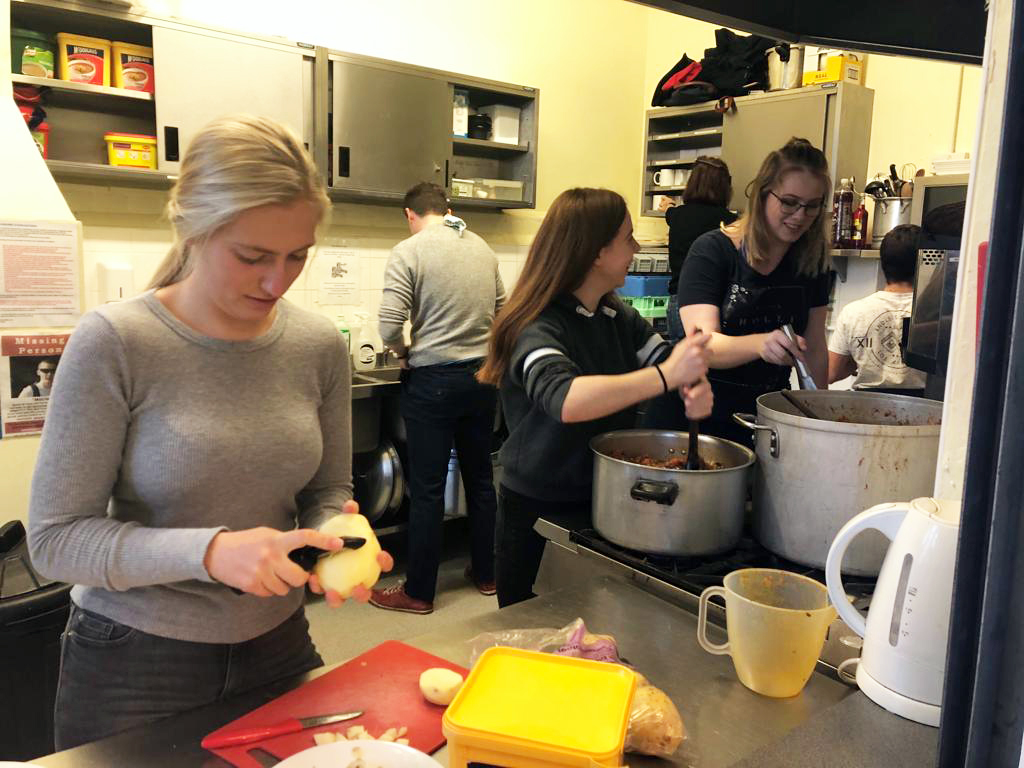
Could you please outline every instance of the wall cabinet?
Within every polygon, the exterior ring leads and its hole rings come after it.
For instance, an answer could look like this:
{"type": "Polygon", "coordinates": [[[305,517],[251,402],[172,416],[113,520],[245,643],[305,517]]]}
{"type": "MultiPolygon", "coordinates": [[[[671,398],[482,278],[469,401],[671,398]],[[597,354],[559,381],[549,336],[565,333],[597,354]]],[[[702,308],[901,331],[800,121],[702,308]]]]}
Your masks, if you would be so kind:
{"type": "Polygon", "coordinates": [[[536,89],[318,48],[310,45],[242,35],[84,2],[64,3],[53,0],[20,0],[11,4],[12,26],[50,33],[70,32],[153,47],[156,91],[152,94],[15,75],[15,83],[45,88],[44,104],[50,129],[48,166],[58,180],[166,188],[172,183],[189,142],[200,128],[214,118],[231,113],[252,113],[274,118],[298,132],[324,174],[332,199],[378,202],[400,200],[409,187],[420,181],[432,181],[447,188],[450,195],[470,194],[458,200],[457,207],[531,207],[535,206],[538,93],[536,89]],[[514,107],[520,112],[519,144],[453,137],[453,104],[455,88],[468,92],[471,108],[497,104],[514,107]],[[107,166],[103,134],[109,131],[157,136],[157,171],[148,171],[107,166]]]}
{"type": "Polygon", "coordinates": [[[307,56],[295,45],[281,45],[249,39],[233,39],[221,35],[154,26],[152,32],[157,89],[155,95],[155,119],[159,153],[158,170],[175,174],[189,142],[202,127],[217,117],[237,113],[250,113],[274,119],[290,127],[309,141],[312,126],[307,126],[303,110],[303,68],[312,69],[312,58],[307,56]]]}
{"type": "Polygon", "coordinates": [[[332,188],[357,198],[365,196],[387,199],[402,195],[418,181],[432,181],[444,187],[451,131],[451,109],[447,105],[448,90],[444,81],[419,73],[331,56],[331,110],[328,130],[332,188]]]}
{"type": "Polygon", "coordinates": [[[654,194],[682,195],[686,181],[669,186],[654,184],[665,177],[654,175],[663,168],[690,170],[699,155],[718,155],[728,164],[732,177],[733,194],[731,206],[742,212],[746,207],[745,189],[756,175],[766,155],[795,136],[805,138],[825,152],[834,184],[841,178],[855,177],[861,187],[866,181],[874,92],[868,88],[847,83],[829,84],[742,97],[735,100],[736,108],[723,114],[715,111],[715,103],[673,108],[648,109],[643,198],[644,215],[664,215],[656,210],[654,194]]]}

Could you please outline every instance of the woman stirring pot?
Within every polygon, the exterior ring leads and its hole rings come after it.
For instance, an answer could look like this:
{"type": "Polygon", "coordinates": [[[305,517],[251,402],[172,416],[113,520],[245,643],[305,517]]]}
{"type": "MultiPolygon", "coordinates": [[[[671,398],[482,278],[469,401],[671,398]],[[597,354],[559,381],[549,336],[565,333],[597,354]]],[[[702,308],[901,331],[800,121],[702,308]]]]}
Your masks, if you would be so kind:
{"type": "Polygon", "coordinates": [[[804,139],[792,138],[784,147],[769,154],[749,187],[747,212],[733,225],[703,235],[695,241],[684,264],[679,283],[680,316],[687,336],[699,330],[711,333],[709,375],[714,392],[714,412],[702,429],[711,434],[741,442],[749,441],[749,432],[732,422],[732,413],[756,411],[757,396],[788,387],[794,358],[805,361],[818,387],[827,387],[827,354],[825,324],[831,281],[826,252],[828,218],[825,202],[831,187],[827,161],[823,153],[804,139]],[[798,337],[789,339],[780,327],[790,323],[798,337]]]}

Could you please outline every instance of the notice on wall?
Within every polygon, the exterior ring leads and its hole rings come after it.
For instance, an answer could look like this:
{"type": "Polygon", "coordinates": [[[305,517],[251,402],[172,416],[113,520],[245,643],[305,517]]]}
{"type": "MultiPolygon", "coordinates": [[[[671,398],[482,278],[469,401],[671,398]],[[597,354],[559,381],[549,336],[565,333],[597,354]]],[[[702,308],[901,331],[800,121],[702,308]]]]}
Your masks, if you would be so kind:
{"type": "Polygon", "coordinates": [[[74,326],[81,315],[78,259],[80,239],[80,224],[74,221],[54,222],[32,222],[0,221],[0,327],[74,326]]]}
{"type": "Polygon", "coordinates": [[[317,304],[322,305],[360,305],[359,288],[359,256],[355,250],[335,247],[320,247],[314,261],[310,266],[312,273],[310,277],[317,287],[317,304]]]}
{"type": "Polygon", "coordinates": [[[5,437],[20,435],[39,434],[43,428],[51,388],[58,365],[70,334],[13,334],[0,336],[0,419],[5,437]]]}

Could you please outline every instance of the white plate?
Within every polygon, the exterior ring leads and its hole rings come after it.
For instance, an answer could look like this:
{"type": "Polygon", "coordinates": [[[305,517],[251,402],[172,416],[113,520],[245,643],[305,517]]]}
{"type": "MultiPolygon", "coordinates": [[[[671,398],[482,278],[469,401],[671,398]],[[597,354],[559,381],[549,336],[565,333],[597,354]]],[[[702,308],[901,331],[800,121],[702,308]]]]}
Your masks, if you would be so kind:
{"type": "Polygon", "coordinates": [[[357,757],[352,750],[359,747],[366,768],[437,768],[440,764],[424,753],[408,746],[391,742],[384,742],[372,740],[354,740],[321,745],[297,753],[277,764],[277,768],[347,768],[357,757]]]}

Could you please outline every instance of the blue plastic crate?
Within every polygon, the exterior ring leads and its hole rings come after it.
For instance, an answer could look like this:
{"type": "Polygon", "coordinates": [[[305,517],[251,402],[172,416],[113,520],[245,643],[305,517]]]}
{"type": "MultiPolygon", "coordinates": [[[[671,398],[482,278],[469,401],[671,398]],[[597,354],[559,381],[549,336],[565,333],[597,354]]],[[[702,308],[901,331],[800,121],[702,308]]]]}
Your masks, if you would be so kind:
{"type": "Polygon", "coordinates": [[[617,292],[622,296],[638,297],[649,296],[665,296],[669,294],[668,287],[670,276],[666,275],[631,275],[626,277],[625,283],[617,292]]]}

